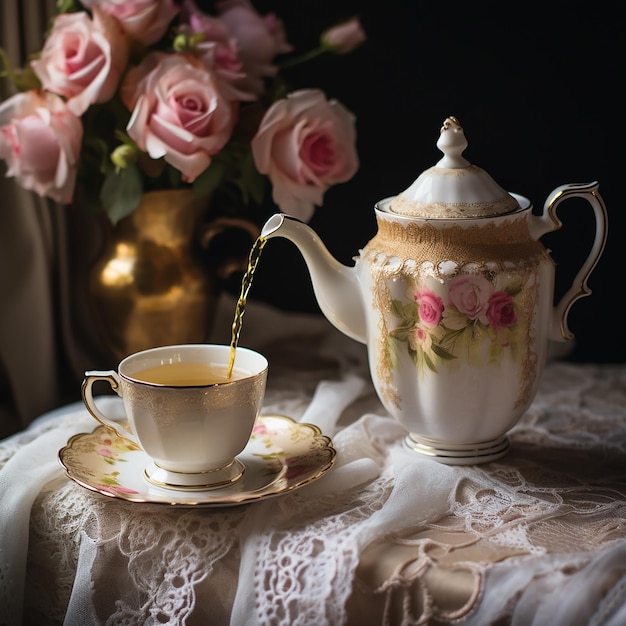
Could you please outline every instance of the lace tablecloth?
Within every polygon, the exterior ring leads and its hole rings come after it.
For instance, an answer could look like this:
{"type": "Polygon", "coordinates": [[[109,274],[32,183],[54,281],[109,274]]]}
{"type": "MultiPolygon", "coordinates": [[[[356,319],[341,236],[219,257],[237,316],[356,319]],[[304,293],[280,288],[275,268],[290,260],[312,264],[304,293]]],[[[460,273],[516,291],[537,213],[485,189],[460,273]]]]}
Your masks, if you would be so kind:
{"type": "MultiPolygon", "coordinates": [[[[554,361],[547,368],[535,403],[511,433],[512,451],[500,461],[481,466],[452,468],[415,455],[403,447],[403,430],[383,411],[369,380],[365,348],[339,334],[322,318],[284,314],[256,304],[247,311],[241,343],[262,351],[270,358],[270,375],[264,409],[317,425],[332,438],[338,453],[335,467],[318,481],[277,498],[229,508],[183,508],[126,502],[93,494],[65,477],[56,456],[71,434],[93,430],[95,423],[78,403],[40,417],[30,428],[0,443],[0,624],[127,624],[362,626],[384,624],[541,625],[568,624],[623,625],[626,621],[626,366],[577,365],[554,361]]],[[[218,341],[227,341],[233,302],[228,301],[216,324],[218,341]]],[[[104,399],[119,410],[117,398],[104,399]]]]}

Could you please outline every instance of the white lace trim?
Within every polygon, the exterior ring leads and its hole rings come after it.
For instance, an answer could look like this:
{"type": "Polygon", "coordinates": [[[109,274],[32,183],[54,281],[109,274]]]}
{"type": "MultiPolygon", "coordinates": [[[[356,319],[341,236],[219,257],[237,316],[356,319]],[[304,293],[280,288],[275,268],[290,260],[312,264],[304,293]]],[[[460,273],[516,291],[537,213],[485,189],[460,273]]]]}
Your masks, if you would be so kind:
{"type": "MultiPolygon", "coordinates": [[[[337,476],[352,463],[367,459],[381,471],[364,485],[353,478],[352,487],[336,493],[331,479],[269,501],[230,509],[183,509],[141,505],[101,498],[60,477],[38,496],[32,509],[26,593],[27,621],[45,624],[62,623],[71,598],[81,550],[92,544],[97,556],[86,580],[93,583],[92,608],[99,624],[246,624],[255,625],[422,624],[435,618],[459,624],[518,623],[555,624],[555,616],[568,617],[569,623],[618,624],[626,605],[626,572],[615,555],[626,555],[626,372],[623,368],[553,364],[546,370],[536,402],[511,434],[512,450],[503,460],[484,466],[453,468],[416,458],[402,446],[403,430],[382,411],[368,383],[357,399],[335,417],[342,423],[355,413],[358,418],[333,436],[338,452],[337,476]],[[405,554],[382,580],[367,559],[380,548],[405,554]],[[459,596],[449,606],[437,584],[442,573],[459,581],[459,596]],[[360,621],[355,601],[360,596],[376,607],[360,621]],[[578,610],[562,608],[565,600],[578,610]]],[[[268,394],[268,408],[300,417],[306,413],[316,385],[305,379],[298,381],[298,392],[277,388],[268,394]]],[[[0,444],[2,463],[55,424],[45,423],[0,444]]]]}

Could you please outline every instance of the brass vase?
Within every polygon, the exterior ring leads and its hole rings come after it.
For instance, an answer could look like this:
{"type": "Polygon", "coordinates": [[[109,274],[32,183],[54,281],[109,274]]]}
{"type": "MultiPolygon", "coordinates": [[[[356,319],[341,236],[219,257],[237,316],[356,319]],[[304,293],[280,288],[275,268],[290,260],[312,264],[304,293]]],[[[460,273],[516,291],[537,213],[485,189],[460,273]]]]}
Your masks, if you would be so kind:
{"type": "Polygon", "coordinates": [[[247,254],[242,254],[238,259],[229,254],[219,261],[213,260],[210,267],[203,251],[219,233],[231,228],[243,229],[253,242],[258,234],[258,227],[246,220],[221,217],[207,222],[207,199],[198,200],[190,189],[146,192],[136,210],[109,230],[102,253],[92,269],[89,278],[89,292],[94,317],[102,340],[118,360],[134,352],[156,346],[206,341],[211,331],[216,307],[224,278],[234,271],[246,268],[247,254]]]}

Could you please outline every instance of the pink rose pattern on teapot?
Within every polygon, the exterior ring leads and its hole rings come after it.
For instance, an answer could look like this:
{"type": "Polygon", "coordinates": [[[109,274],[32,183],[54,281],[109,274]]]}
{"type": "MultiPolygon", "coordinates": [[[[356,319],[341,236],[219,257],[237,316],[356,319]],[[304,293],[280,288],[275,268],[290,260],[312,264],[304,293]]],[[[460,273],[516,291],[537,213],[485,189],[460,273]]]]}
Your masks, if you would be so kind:
{"type": "Polygon", "coordinates": [[[522,214],[498,218],[495,223],[463,228],[452,223],[439,228],[426,224],[403,224],[380,221],[378,235],[367,245],[363,259],[367,262],[372,296],[370,313],[378,330],[372,338],[375,348],[373,353],[379,394],[389,406],[402,407],[398,373],[409,361],[415,369],[415,377],[423,381],[428,377],[459,372],[468,367],[487,378],[500,373],[515,377],[513,406],[526,405],[531,397],[538,367],[545,358],[545,348],[538,351],[537,332],[543,332],[537,313],[549,306],[552,281],[546,274],[553,265],[545,250],[530,238],[522,214]],[[506,245],[486,245],[490,236],[506,245]],[[426,236],[430,241],[429,246],[422,245],[426,236]]]}
{"type": "Polygon", "coordinates": [[[441,366],[460,357],[475,365],[497,362],[500,358],[517,354],[524,335],[518,316],[521,306],[520,297],[521,285],[519,280],[512,280],[500,289],[481,275],[462,275],[450,280],[445,299],[428,286],[428,281],[410,287],[407,301],[392,299],[392,311],[398,319],[398,326],[389,333],[391,350],[402,349],[403,343],[420,373],[426,369],[436,373],[441,366]]]}

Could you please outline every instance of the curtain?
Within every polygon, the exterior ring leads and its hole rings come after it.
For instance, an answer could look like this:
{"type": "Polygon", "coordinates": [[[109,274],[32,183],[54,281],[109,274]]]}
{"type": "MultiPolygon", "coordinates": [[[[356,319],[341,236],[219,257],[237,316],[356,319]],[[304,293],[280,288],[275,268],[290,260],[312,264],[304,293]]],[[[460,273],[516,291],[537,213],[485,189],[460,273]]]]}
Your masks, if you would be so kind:
{"type": "MultiPolygon", "coordinates": [[[[23,428],[38,415],[67,401],[78,399],[82,375],[86,369],[112,366],[99,351],[97,339],[89,325],[88,305],[86,297],[86,274],[98,250],[99,236],[96,218],[73,207],[61,207],[20,188],[13,178],[4,178],[5,166],[0,162],[0,438],[23,428]]],[[[0,4],[0,44],[16,67],[21,67],[29,55],[41,49],[49,18],[54,12],[55,0],[3,0],[0,4]]],[[[0,100],[12,94],[8,80],[1,80],[0,100]]]]}

